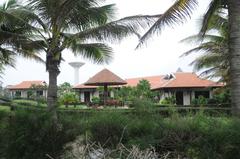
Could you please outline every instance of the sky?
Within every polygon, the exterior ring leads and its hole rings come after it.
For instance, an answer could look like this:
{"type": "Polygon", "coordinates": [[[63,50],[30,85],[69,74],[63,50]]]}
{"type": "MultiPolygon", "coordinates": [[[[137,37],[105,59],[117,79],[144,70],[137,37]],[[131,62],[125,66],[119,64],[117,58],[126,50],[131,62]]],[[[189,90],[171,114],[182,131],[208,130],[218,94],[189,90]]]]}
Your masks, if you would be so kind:
{"type": "MultiPolygon", "coordinates": [[[[61,63],[60,69],[61,73],[58,77],[58,84],[65,82],[74,83],[74,69],[68,64],[69,62],[78,61],[86,63],[79,69],[79,79],[81,84],[98,72],[105,68],[110,70],[124,79],[128,78],[148,76],[164,74],[175,72],[180,67],[185,72],[193,72],[193,67],[188,65],[196,56],[192,55],[187,57],[181,58],[178,56],[195,46],[193,45],[180,43],[180,40],[197,33],[199,28],[197,22],[202,14],[205,12],[209,3],[209,0],[201,0],[198,7],[192,16],[192,18],[182,25],[176,26],[173,28],[169,27],[164,29],[160,35],[152,37],[147,43],[137,50],[135,49],[138,43],[138,39],[135,37],[128,37],[119,43],[111,44],[109,45],[113,47],[114,53],[114,59],[110,64],[100,65],[94,64],[90,61],[79,56],[75,58],[69,50],[64,50],[63,55],[65,61],[61,63]]],[[[31,60],[17,57],[16,68],[7,67],[2,76],[3,85],[13,85],[25,80],[44,80],[48,83],[48,73],[46,72],[45,65],[31,60]]],[[[117,19],[127,16],[142,14],[159,14],[164,12],[175,0],[106,0],[106,4],[115,3],[117,9],[117,19]]]]}

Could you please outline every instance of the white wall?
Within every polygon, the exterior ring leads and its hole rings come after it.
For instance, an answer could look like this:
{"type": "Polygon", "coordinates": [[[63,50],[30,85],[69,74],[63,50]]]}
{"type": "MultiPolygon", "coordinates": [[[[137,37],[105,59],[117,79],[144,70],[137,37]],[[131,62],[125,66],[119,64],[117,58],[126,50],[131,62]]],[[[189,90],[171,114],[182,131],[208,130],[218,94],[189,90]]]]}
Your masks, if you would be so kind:
{"type": "Polygon", "coordinates": [[[191,99],[190,98],[191,92],[188,91],[184,91],[183,94],[183,105],[190,105],[191,103],[191,99]]]}

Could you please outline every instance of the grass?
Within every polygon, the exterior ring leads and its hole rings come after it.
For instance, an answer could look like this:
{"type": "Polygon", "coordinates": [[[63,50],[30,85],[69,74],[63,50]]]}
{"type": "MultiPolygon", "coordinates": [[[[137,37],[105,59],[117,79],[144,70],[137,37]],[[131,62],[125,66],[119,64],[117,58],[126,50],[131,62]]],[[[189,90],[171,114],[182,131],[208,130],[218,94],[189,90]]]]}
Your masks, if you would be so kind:
{"type": "Polygon", "coordinates": [[[10,112],[10,107],[6,106],[1,106],[0,104],[0,111],[9,112],[10,112]]]}

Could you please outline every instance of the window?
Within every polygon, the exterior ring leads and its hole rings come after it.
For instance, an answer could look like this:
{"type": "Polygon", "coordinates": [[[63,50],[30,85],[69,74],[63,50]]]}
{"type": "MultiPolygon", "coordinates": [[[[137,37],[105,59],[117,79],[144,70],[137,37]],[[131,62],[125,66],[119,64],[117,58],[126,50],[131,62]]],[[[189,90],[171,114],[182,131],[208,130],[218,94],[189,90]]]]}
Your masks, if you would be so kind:
{"type": "Polygon", "coordinates": [[[21,97],[21,91],[16,91],[15,94],[16,97],[21,97]]]}
{"type": "Polygon", "coordinates": [[[40,91],[36,91],[37,96],[43,96],[43,91],[42,90],[40,91]]]}

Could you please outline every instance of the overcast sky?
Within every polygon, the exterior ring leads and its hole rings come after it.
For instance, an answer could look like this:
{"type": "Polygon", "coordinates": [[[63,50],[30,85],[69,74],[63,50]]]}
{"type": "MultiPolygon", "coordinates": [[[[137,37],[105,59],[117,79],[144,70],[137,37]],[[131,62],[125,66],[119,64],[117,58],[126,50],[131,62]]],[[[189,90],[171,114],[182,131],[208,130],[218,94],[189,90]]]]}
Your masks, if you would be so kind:
{"type": "MultiPolygon", "coordinates": [[[[137,50],[134,49],[138,43],[138,39],[134,37],[127,38],[118,44],[111,44],[114,50],[114,60],[108,65],[96,65],[87,60],[80,57],[74,57],[69,50],[64,50],[63,56],[66,61],[61,63],[61,67],[60,68],[61,72],[58,78],[58,84],[65,82],[73,84],[74,78],[73,69],[68,64],[68,62],[77,61],[85,62],[85,65],[81,67],[79,71],[80,77],[80,83],[84,82],[89,78],[102,69],[107,68],[123,78],[139,77],[164,74],[176,71],[178,67],[181,67],[183,71],[192,72],[192,67],[188,65],[193,59],[193,56],[182,58],[178,58],[182,53],[194,46],[190,45],[179,43],[180,40],[186,37],[197,33],[198,29],[197,21],[199,18],[206,10],[209,0],[200,0],[198,9],[194,13],[191,20],[180,26],[172,28],[166,28],[161,35],[155,36],[147,42],[147,45],[137,50]]],[[[8,85],[16,84],[24,80],[44,80],[48,82],[48,74],[45,70],[45,66],[44,65],[31,60],[27,60],[19,57],[16,64],[16,68],[7,68],[4,74],[2,80],[5,86],[8,85]]],[[[115,3],[118,10],[118,18],[119,18],[131,15],[142,14],[158,14],[164,12],[175,0],[107,0],[106,3],[115,3]]]]}

